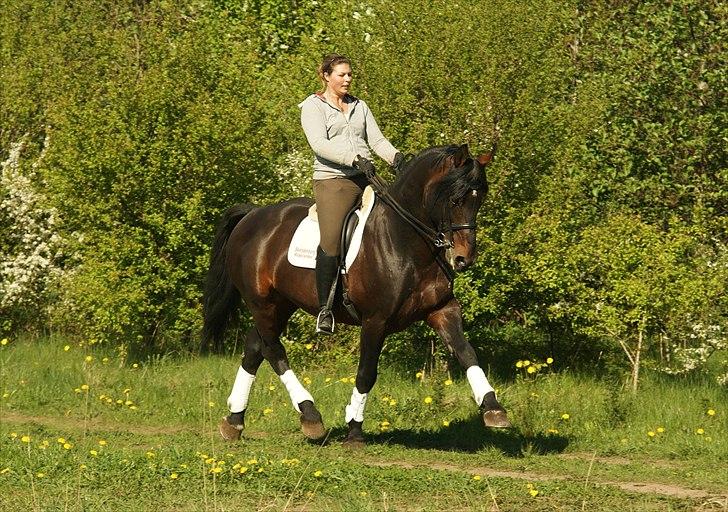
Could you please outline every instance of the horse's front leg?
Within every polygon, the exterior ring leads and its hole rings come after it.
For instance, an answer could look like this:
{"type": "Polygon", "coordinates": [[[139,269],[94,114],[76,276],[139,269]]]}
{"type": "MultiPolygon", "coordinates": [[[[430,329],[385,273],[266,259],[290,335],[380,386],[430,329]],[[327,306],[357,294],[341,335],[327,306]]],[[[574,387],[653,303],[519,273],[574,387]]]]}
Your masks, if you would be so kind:
{"type": "Polygon", "coordinates": [[[349,428],[344,444],[353,447],[363,446],[364,442],[363,428],[364,412],[368,394],[376,383],[378,363],[384,340],[384,326],[382,322],[369,320],[362,324],[360,343],[360,355],[355,383],[350,401],[345,410],[345,420],[349,428]]]}
{"type": "Polygon", "coordinates": [[[465,338],[462,323],[461,307],[456,299],[453,299],[442,308],[431,313],[427,318],[427,322],[453,351],[461,365],[466,371],[467,377],[472,389],[474,398],[482,413],[484,422],[487,427],[506,428],[511,426],[505,410],[496,399],[495,390],[490,384],[482,369],[478,364],[477,356],[472,346],[465,338]]]}

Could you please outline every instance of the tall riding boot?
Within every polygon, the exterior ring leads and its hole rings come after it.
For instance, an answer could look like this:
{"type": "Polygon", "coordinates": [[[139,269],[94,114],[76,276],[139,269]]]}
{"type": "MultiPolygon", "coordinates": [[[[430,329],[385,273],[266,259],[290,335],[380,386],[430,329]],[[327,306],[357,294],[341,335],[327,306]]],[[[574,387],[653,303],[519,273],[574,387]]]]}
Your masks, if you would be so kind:
{"type": "Polygon", "coordinates": [[[339,269],[338,256],[329,256],[318,246],[316,260],[316,284],[320,310],[317,318],[316,329],[316,333],[331,334],[334,332],[334,318],[331,309],[327,306],[330,294],[334,293],[334,289],[335,283],[339,269]]]}

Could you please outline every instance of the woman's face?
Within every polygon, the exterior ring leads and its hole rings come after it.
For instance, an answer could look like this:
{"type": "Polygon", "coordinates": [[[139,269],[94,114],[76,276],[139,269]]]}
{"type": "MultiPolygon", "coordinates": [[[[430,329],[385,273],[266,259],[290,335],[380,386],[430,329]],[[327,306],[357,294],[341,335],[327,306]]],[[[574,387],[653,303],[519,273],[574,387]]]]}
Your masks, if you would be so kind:
{"type": "Polygon", "coordinates": [[[333,67],[331,73],[324,74],[324,77],[327,82],[327,89],[329,90],[338,96],[342,97],[348,93],[352,78],[352,71],[350,65],[345,63],[340,63],[333,67]]]}

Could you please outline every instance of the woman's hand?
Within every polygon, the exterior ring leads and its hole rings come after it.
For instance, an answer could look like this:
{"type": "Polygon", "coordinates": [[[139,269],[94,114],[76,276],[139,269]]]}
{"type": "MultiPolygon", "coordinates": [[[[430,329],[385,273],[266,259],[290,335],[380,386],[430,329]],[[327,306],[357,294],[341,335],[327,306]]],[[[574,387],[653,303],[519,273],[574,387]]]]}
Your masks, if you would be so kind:
{"type": "Polygon", "coordinates": [[[371,180],[376,174],[376,170],[373,163],[369,160],[359,155],[358,154],[353,163],[353,167],[357,168],[363,172],[367,178],[371,180]]]}

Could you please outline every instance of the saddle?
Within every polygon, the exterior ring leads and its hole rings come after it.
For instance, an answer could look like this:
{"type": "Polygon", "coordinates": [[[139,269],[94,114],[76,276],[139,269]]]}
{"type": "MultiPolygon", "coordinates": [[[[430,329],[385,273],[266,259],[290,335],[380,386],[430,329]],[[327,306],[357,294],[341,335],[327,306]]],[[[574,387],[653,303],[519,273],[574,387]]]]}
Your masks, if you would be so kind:
{"type": "MultiPolygon", "coordinates": [[[[362,195],[361,204],[356,206],[346,215],[341,236],[341,254],[345,255],[341,263],[343,274],[353,264],[361,248],[361,244],[364,227],[374,205],[375,194],[371,187],[367,186],[362,195]]],[[[320,237],[316,208],[315,204],[309,208],[308,214],[299,224],[293,235],[287,255],[289,263],[297,267],[315,269],[316,249],[319,245],[320,237]]]]}

